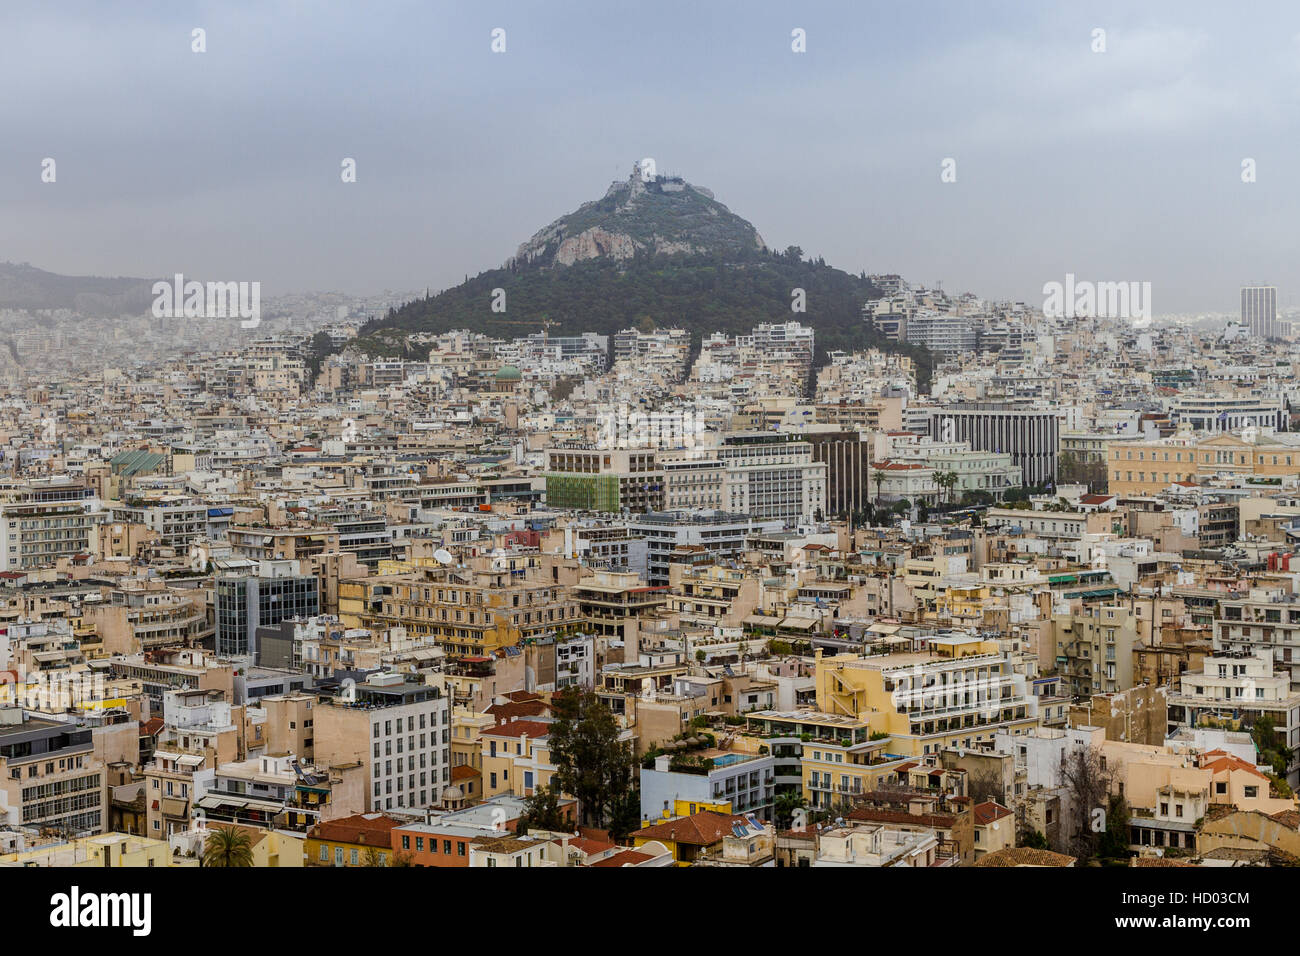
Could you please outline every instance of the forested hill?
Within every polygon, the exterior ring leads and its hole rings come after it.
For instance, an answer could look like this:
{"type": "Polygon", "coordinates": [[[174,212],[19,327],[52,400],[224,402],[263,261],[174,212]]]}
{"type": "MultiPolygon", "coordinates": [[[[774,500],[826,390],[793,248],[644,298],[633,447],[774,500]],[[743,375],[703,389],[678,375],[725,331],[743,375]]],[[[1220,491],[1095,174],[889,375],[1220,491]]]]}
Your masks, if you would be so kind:
{"type": "Polygon", "coordinates": [[[478,274],[455,287],[409,303],[367,323],[354,345],[374,354],[418,356],[419,349],[406,343],[406,333],[439,333],[462,328],[501,338],[515,338],[546,329],[555,336],[592,332],[610,336],[624,328],[686,328],[696,344],[710,332],[743,333],[762,322],[799,321],[815,328],[819,366],[829,352],[858,350],[874,346],[913,355],[924,387],[928,386],[933,358],[923,349],[886,343],[863,319],[863,304],[881,294],[865,276],[844,272],[793,247],[779,253],[767,248],[753,226],[718,202],[710,191],[666,176],[644,182],[636,169],[627,182],[615,182],[601,200],[589,202],[538,231],[503,266],[478,274]]]}

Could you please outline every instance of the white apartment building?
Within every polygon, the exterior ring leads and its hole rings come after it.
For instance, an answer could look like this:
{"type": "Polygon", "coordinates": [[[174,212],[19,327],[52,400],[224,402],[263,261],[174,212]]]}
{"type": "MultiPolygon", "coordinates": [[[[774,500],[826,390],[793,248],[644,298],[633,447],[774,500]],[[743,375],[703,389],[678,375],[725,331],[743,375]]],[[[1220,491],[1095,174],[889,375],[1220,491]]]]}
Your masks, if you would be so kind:
{"type": "Polygon", "coordinates": [[[314,756],[321,766],[361,761],[367,772],[365,811],[425,808],[438,801],[442,788],[450,783],[450,700],[438,688],[408,680],[402,674],[381,673],[369,675],[365,681],[345,684],[337,697],[323,699],[322,705],[314,710],[314,756]]]}
{"type": "Polygon", "coordinates": [[[777,433],[733,433],[725,437],[718,449],[719,459],[727,469],[724,486],[724,510],[746,514],[758,519],[778,519],[790,524],[808,522],[825,513],[827,506],[827,463],[814,461],[812,445],[801,438],[777,433]]]}
{"type": "Polygon", "coordinates": [[[14,483],[0,489],[0,571],[23,570],[53,566],[57,559],[90,552],[97,541],[97,528],[105,517],[93,488],[66,478],[14,483]]]}
{"type": "Polygon", "coordinates": [[[1291,751],[1291,761],[1288,767],[1287,780],[1294,787],[1300,780],[1300,763],[1294,752],[1300,745],[1300,693],[1292,691],[1289,678],[1285,673],[1275,674],[1271,656],[1263,652],[1255,653],[1216,651],[1213,656],[1205,657],[1202,671],[1182,673],[1178,690],[1169,696],[1168,715],[1171,735],[1180,729],[1197,727],[1207,720],[1236,722],[1266,716],[1273,721],[1279,737],[1291,751]]]}

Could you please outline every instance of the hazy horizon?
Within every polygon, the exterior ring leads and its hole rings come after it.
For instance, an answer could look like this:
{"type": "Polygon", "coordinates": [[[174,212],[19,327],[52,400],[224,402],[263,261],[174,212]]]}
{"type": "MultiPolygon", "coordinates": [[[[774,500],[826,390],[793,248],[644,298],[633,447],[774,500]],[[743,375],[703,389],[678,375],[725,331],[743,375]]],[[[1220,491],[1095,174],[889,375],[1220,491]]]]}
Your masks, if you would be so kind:
{"type": "Polygon", "coordinates": [[[0,258],[63,274],[258,280],[269,295],[318,290],[363,294],[448,287],[503,262],[536,230],[603,192],[642,156],[712,192],[778,250],[794,244],[846,271],[886,272],[955,292],[1038,303],[1043,283],[1064,278],[1152,282],[1154,313],[1234,312],[1241,284],[1276,284],[1281,307],[1300,302],[1288,274],[1300,197],[1289,169],[1300,135],[1289,122],[1300,76],[1300,9],[1268,3],[1246,12],[1208,3],[1099,4],[1074,11],[1025,3],[918,3],[905,10],[875,3],[661,3],[637,13],[580,3],[310,5],[306,3],[146,4],[124,11],[81,2],[55,9],[19,0],[0,10],[7,149],[0,156],[0,258]],[[340,181],[343,159],[356,159],[357,183],[340,181]],[[956,159],[957,182],[940,182],[941,162],[956,159]],[[807,52],[791,52],[792,29],[806,30],[807,52]],[[57,160],[57,182],[40,180],[45,157],[57,160]],[[506,52],[491,52],[492,29],[506,30],[506,52]],[[206,30],[206,53],[190,51],[195,27],[206,30]],[[1244,158],[1257,162],[1257,182],[1241,182],[1244,158]],[[1106,30],[1106,52],[1092,52],[1095,28],[1106,30]]]}

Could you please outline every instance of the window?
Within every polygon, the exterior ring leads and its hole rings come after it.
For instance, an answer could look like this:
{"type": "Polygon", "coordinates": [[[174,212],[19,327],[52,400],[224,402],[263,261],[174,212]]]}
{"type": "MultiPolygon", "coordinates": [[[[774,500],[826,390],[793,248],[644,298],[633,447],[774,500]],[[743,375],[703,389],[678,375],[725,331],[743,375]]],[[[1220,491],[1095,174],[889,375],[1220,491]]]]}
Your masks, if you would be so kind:
{"type": "Polygon", "coordinates": [[[323,862],[328,862],[329,858],[329,846],[322,843],[319,853],[319,859],[323,862]]]}

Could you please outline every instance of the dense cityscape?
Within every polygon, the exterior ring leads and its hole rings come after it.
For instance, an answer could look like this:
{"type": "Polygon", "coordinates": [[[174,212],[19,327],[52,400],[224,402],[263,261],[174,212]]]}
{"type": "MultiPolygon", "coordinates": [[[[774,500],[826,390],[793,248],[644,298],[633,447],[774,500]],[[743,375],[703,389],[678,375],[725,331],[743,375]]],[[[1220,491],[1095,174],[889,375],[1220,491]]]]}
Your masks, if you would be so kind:
{"type": "Polygon", "coordinates": [[[963,888],[1018,941],[1168,932],[1237,934],[1286,919],[1286,870],[1300,867],[1300,284],[1294,273],[1294,96],[1300,13],[1267,0],[1248,18],[1201,0],[787,4],[395,3],[45,4],[15,0],[0,9],[7,148],[0,156],[0,873],[8,877],[0,910],[19,941],[76,928],[123,939],[304,939],[371,946],[389,922],[452,930],[440,904],[475,881],[532,892],[547,942],[574,924],[633,948],[704,931],[683,914],[634,912],[576,888],[588,869],[644,869],[762,888],[843,889],[888,906],[882,945],[902,948],[963,888]]]}

